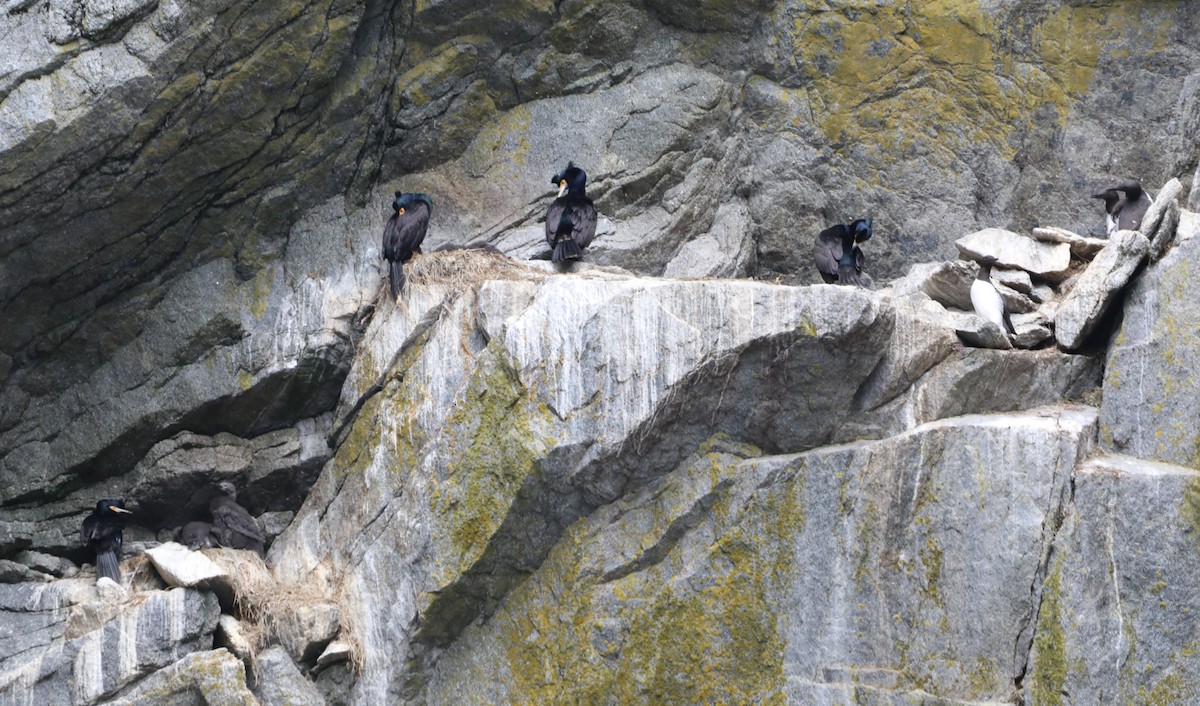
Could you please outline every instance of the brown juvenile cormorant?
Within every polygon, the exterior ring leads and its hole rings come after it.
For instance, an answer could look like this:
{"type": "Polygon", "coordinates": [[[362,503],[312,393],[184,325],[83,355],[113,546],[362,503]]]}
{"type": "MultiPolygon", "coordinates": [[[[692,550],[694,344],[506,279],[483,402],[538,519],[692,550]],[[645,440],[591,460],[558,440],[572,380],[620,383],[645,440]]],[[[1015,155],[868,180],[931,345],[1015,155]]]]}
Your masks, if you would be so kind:
{"type": "Polygon", "coordinates": [[[221,546],[239,549],[250,549],[262,555],[264,551],[264,544],[261,531],[255,519],[240,505],[236,502],[237,492],[233,484],[227,481],[220,481],[216,486],[218,493],[210,501],[209,509],[212,516],[213,529],[221,546]]]}
{"type": "Polygon", "coordinates": [[[872,218],[858,219],[849,224],[838,224],[819,232],[814,246],[813,257],[818,270],[824,282],[829,284],[836,283],[861,286],[861,273],[866,259],[861,249],[854,243],[861,243],[873,237],[872,218]]]}
{"type": "Polygon", "coordinates": [[[215,529],[210,523],[199,521],[192,521],[177,529],[174,535],[175,541],[188,547],[193,550],[220,546],[215,529]]]}
{"type": "Polygon", "coordinates": [[[546,240],[552,251],[551,259],[555,263],[581,258],[583,249],[587,247],[594,238],[597,224],[597,213],[592,201],[586,194],[586,174],[583,169],[574,166],[573,162],[568,162],[566,169],[552,177],[551,182],[559,187],[558,196],[549,207],[546,215],[545,228],[546,240]]]}
{"type": "Polygon", "coordinates": [[[120,572],[119,567],[123,538],[122,533],[125,523],[124,515],[133,514],[125,508],[123,499],[103,499],[98,501],[94,509],[83,521],[80,534],[82,544],[86,545],[95,554],[97,575],[101,577],[107,577],[120,584],[120,572]]]}
{"type": "Polygon", "coordinates": [[[421,193],[409,193],[395,192],[395,197],[392,205],[394,213],[385,226],[382,242],[383,257],[390,262],[390,284],[392,297],[398,296],[404,284],[403,264],[409,261],[414,253],[421,253],[420,247],[425,237],[432,209],[432,200],[428,195],[421,193]]]}

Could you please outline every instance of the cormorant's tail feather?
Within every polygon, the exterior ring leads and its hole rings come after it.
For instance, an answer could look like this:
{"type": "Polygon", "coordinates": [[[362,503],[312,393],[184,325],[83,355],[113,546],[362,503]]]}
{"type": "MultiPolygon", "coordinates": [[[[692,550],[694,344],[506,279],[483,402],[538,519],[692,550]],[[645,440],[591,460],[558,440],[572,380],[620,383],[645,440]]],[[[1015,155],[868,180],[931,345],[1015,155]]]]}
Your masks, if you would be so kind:
{"type": "Polygon", "coordinates": [[[403,263],[399,260],[390,262],[390,286],[392,297],[395,298],[399,295],[404,285],[405,277],[403,270],[403,263]]]}
{"type": "Polygon", "coordinates": [[[552,256],[552,261],[557,264],[569,259],[580,259],[582,256],[582,250],[576,242],[570,238],[565,238],[557,243],[554,248],[552,256]]]}
{"type": "Polygon", "coordinates": [[[111,551],[99,551],[96,556],[96,568],[98,577],[108,577],[119,584],[121,580],[120,577],[120,571],[116,553],[111,551]]]}

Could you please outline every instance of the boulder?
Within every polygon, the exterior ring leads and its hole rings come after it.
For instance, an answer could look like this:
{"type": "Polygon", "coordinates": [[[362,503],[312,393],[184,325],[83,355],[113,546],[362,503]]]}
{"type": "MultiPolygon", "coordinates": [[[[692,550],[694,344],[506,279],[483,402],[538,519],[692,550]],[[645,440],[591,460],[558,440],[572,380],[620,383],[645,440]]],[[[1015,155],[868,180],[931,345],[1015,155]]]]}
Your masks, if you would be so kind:
{"type": "Polygon", "coordinates": [[[222,614],[219,619],[217,629],[214,636],[214,644],[218,647],[225,648],[245,664],[252,665],[255,655],[254,647],[241,621],[231,615],[222,614]]]}
{"type": "Polygon", "coordinates": [[[1177,243],[1194,237],[1200,233],[1200,213],[1181,209],[1179,225],[1177,229],[1177,243]]]}
{"type": "Polygon", "coordinates": [[[1191,421],[1200,418],[1200,381],[1194,373],[1200,363],[1200,338],[1194,334],[1200,327],[1196,274],[1200,269],[1200,237],[1180,242],[1162,260],[1147,267],[1126,296],[1121,324],[1107,352],[1103,400],[1101,406],[1101,441],[1110,451],[1200,469],[1200,435],[1191,421]]]}
{"type": "Polygon", "coordinates": [[[1182,191],[1182,186],[1178,179],[1173,178],[1162,187],[1144,216],[1139,232],[1150,241],[1149,255],[1152,262],[1159,260],[1174,241],[1180,218],[1179,196],[1182,191]]]}
{"type": "Polygon", "coordinates": [[[1093,260],[1079,278],[1074,287],[1062,299],[1055,315],[1055,335],[1059,345],[1068,350],[1074,350],[1084,345],[1089,335],[1147,255],[1151,243],[1137,231],[1118,231],[1110,238],[1109,243],[1093,260]]]}
{"type": "Polygon", "coordinates": [[[905,277],[892,283],[893,296],[907,296],[915,292],[922,292],[942,305],[968,311],[972,308],[969,291],[978,269],[974,263],[960,260],[938,263],[921,263],[913,266],[905,277]]]}
{"type": "Polygon", "coordinates": [[[1023,270],[1017,270],[994,267],[990,274],[990,278],[993,283],[1007,287],[1022,294],[1030,295],[1034,286],[1029,273],[1023,270]]]}
{"type": "Polygon", "coordinates": [[[168,542],[147,551],[146,554],[155,568],[168,585],[174,587],[199,588],[209,588],[216,582],[229,582],[229,575],[200,551],[193,551],[175,542],[168,542]]]}
{"type": "Polygon", "coordinates": [[[15,555],[14,559],[19,563],[23,564],[36,571],[59,578],[69,578],[78,573],[78,567],[68,559],[40,552],[26,550],[15,555]]]}
{"type": "Polygon", "coordinates": [[[954,242],[961,256],[968,259],[980,261],[986,258],[994,258],[999,265],[1023,270],[1036,277],[1053,282],[1060,281],[1067,276],[1071,259],[1071,248],[1066,242],[1047,242],[1000,228],[987,228],[962,237],[954,242]]]}
{"type": "Polygon", "coordinates": [[[148,676],[135,684],[118,698],[104,702],[106,706],[191,706],[198,704],[209,706],[260,706],[254,695],[247,687],[245,667],[241,661],[223,648],[204,652],[194,652],[148,676]]]}
{"type": "Polygon", "coordinates": [[[325,706],[326,701],[313,684],[300,671],[284,649],[277,646],[265,650],[257,656],[254,692],[262,706],[325,706]]]}
{"type": "Polygon", "coordinates": [[[311,603],[291,607],[284,616],[276,616],[274,623],[274,634],[290,658],[289,663],[293,660],[300,663],[313,663],[338,633],[340,626],[340,607],[332,603],[311,603]]]}
{"type": "Polygon", "coordinates": [[[330,642],[318,657],[313,671],[318,671],[332,665],[350,660],[353,654],[352,646],[347,642],[339,640],[335,640],[330,642]]]}
{"type": "Polygon", "coordinates": [[[1089,260],[1107,244],[1107,239],[1083,236],[1062,228],[1054,227],[1039,227],[1032,230],[1033,236],[1039,240],[1055,243],[1065,243],[1069,245],[1072,257],[1083,260],[1089,260]]]}

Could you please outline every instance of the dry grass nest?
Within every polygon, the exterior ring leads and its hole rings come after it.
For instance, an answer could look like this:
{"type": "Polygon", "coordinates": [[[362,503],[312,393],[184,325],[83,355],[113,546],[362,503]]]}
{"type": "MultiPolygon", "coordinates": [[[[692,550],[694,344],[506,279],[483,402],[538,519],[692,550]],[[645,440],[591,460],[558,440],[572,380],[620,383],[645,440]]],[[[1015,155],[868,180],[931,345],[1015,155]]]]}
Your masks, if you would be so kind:
{"type": "Polygon", "coordinates": [[[236,615],[242,623],[245,636],[256,653],[265,647],[280,628],[296,621],[299,611],[305,607],[332,603],[337,605],[339,612],[339,635],[335,638],[351,645],[351,663],[356,670],[361,667],[361,643],[356,632],[352,612],[342,595],[332,596],[323,580],[315,580],[299,584],[285,584],[278,581],[260,557],[251,552],[227,550],[206,550],[204,554],[229,574],[234,588],[234,608],[236,615]]]}
{"type": "Polygon", "coordinates": [[[477,285],[489,280],[517,280],[540,281],[548,277],[549,273],[532,267],[497,252],[479,248],[462,248],[417,255],[405,265],[406,278],[409,284],[416,287],[447,286],[458,288],[468,285],[477,285]]]}

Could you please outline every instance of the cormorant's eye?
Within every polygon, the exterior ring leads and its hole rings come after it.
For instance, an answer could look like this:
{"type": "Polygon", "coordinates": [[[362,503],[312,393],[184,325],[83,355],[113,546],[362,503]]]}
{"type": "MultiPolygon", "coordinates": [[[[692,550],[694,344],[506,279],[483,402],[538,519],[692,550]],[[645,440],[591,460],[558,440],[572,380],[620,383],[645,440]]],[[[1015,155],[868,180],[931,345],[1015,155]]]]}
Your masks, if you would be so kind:
{"type": "Polygon", "coordinates": [[[564,179],[559,182],[559,186],[562,187],[566,185],[567,183],[568,182],[564,179]]]}
{"type": "Polygon", "coordinates": [[[399,215],[403,215],[405,211],[406,210],[402,207],[398,209],[397,214],[399,215]]]}

